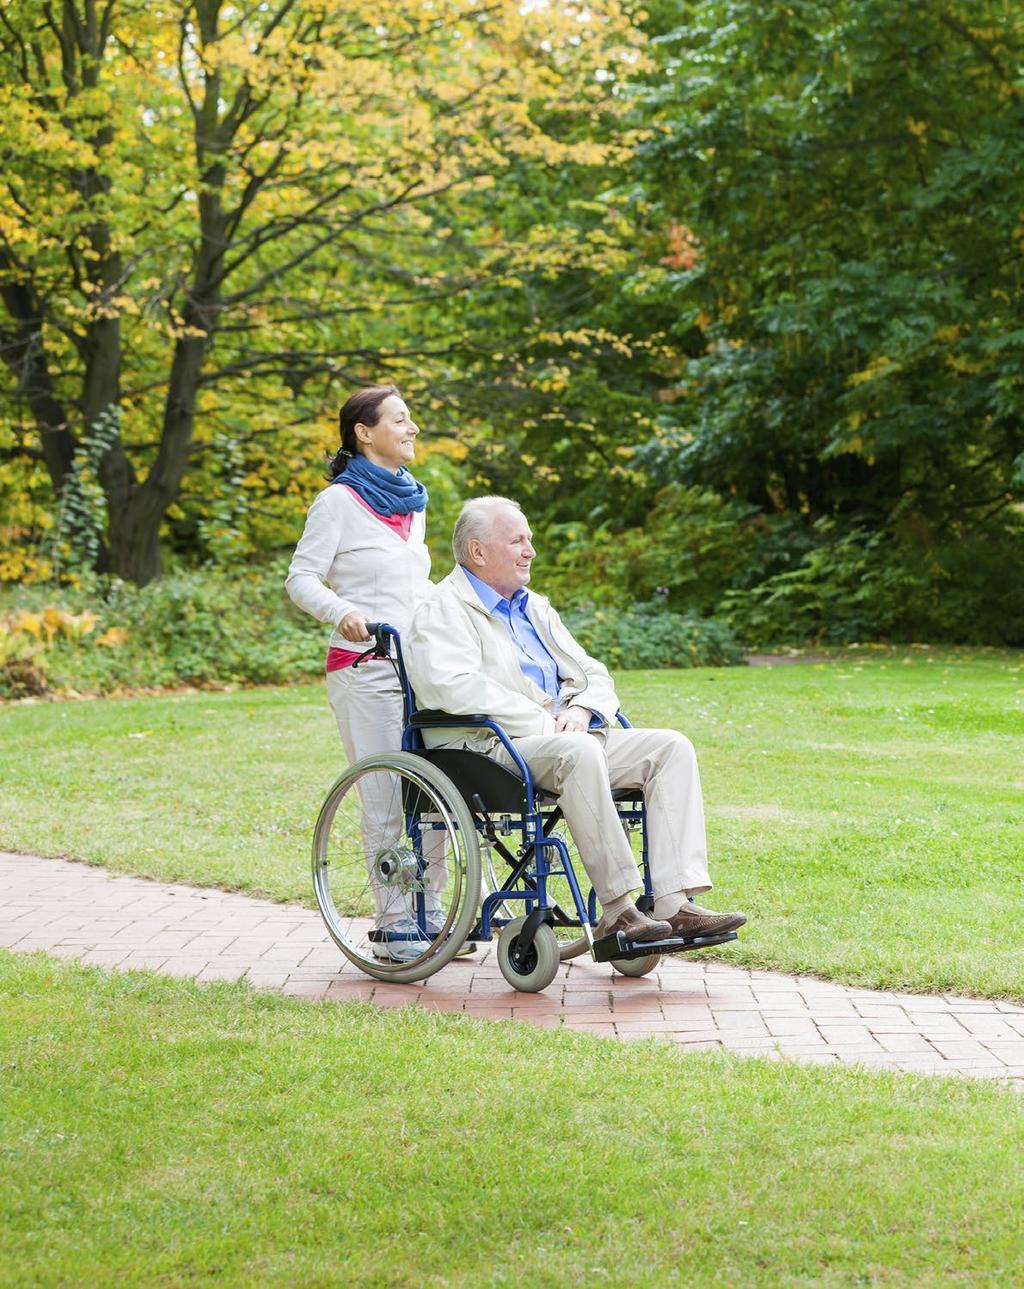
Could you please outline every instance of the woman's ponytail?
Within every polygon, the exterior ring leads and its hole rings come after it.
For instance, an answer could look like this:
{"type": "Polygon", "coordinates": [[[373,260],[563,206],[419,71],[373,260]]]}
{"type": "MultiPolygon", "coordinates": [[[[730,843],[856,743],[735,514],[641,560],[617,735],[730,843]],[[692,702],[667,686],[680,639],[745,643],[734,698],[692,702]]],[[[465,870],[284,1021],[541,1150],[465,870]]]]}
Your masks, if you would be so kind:
{"type": "Polygon", "coordinates": [[[345,470],[349,461],[354,454],[343,446],[333,457],[328,454],[328,478],[332,481],[338,478],[345,470]]]}

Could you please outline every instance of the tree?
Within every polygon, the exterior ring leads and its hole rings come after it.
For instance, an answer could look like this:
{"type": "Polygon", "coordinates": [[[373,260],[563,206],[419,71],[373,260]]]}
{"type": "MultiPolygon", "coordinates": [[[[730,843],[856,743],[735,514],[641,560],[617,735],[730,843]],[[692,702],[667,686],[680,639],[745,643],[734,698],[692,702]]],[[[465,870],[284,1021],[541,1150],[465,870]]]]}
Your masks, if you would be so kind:
{"type": "MultiPolygon", "coordinates": [[[[462,0],[291,0],[254,4],[209,0],[28,0],[0,9],[0,57],[5,201],[0,220],[1,345],[8,375],[3,458],[44,468],[74,538],[83,540],[74,498],[94,475],[106,515],[96,549],[96,565],[142,584],[161,572],[160,527],[181,496],[183,478],[204,451],[227,455],[261,433],[277,446],[266,468],[289,474],[282,422],[306,421],[339,381],[352,383],[432,356],[415,318],[516,253],[500,234],[482,263],[448,252],[455,195],[482,191],[520,158],[600,166],[609,150],[589,143],[579,123],[619,112],[596,75],[634,59],[641,39],[616,0],[586,6],[462,0]]],[[[232,484],[245,467],[236,457],[227,473],[232,484]]]]}
{"type": "Polygon", "coordinates": [[[699,329],[709,349],[687,373],[699,389],[700,407],[686,418],[696,437],[683,451],[696,477],[731,482],[760,505],[822,513],[849,506],[882,521],[909,491],[940,520],[950,482],[974,472],[979,481],[951,509],[1007,507],[1012,464],[1021,450],[1020,389],[1024,343],[1016,306],[1021,286],[1020,204],[1024,191],[1020,95],[1010,72],[1024,47],[1024,21],[998,0],[966,10],[929,0],[896,10],[882,3],[827,5],[811,0],[787,7],[729,4],[701,4],[676,35],[677,52],[651,96],[663,133],[645,156],[648,186],[663,184],[665,209],[686,214],[700,238],[700,259],[687,275],[691,304],[678,330],[699,329]]]}
{"type": "MultiPolygon", "coordinates": [[[[979,584],[953,631],[999,634],[1007,610],[1001,569],[1019,545],[1021,485],[1024,481],[1024,329],[1019,311],[1024,274],[1022,100],[1017,71],[1024,53],[1024,22],[1019,9],[1000,0],[920,0],[896,7],[879,0],[797,0],[782,7],[739,0],[703,0],[686,6],[683,21],[660,42],[665,75],[650,79],[646,97],[653,134],[637,163],[641,183],[665,221],[680,220],[695,231],[699,255],[661,283],[661,294],[676,301],[679,398],[663,410],[671,445],[646,457],[657,468],[755,505],[784,536],[769,561],[749,569],[751,579],[786,570],[788,558],[814,544],[861,533],[872,558],[914,564],[937,603],[957,581],[979,584]]],[[[913,632],[916,624],[906,614],[895,629],[913,632]]]]}

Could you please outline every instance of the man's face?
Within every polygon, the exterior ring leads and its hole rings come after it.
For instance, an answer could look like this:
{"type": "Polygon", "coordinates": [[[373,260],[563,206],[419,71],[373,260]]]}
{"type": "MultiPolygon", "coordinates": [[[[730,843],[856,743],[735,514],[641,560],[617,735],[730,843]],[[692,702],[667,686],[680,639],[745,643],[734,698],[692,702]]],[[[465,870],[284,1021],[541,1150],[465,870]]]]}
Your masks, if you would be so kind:
{"type": "Polygon", "coordinates": [[[531,543],[531,529],[524,515],[514,507],[504,506],[494,512],[489,536],[483,542],[475,538],[470,544],[470,552],[474,559],[472,572],[508,600],[518,589],[527,585],[530,579],[531,565],[536,552],[531,543]]]}

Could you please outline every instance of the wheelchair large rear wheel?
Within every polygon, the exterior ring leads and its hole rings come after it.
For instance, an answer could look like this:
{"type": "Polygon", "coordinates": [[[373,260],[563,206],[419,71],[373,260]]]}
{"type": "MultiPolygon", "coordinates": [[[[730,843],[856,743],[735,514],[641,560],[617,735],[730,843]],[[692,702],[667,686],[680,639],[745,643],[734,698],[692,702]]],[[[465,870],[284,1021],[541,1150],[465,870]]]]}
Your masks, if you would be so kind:
{"type": "Polygon", "coordinates": [[[400,752],[364,758],[352,766],[331,788],[321,809],[314,834],[312,864],[315,895],[328,932],[344,956],[371,977],[384,981],[411,983],[428,977],[449,962],[462,946],[478,915],[481,876],[478,837],[471,812],[448,776],[422,758],[410,753],[400,752]]]}

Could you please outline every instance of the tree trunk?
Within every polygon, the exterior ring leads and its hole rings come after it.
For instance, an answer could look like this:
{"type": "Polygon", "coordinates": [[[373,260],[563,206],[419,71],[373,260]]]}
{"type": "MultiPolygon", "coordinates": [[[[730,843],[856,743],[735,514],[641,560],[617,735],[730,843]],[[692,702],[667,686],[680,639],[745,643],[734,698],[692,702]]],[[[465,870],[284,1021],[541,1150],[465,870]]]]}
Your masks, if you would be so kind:
{"type": "MultiPolygon", "coordinates": [[[[68,423],[65,409],[57,397],[44,346],[43,333],[43,306],[28,283],[9,282],[0,291],[0,295],[14,324],[13,330],[0,333],[0,349],[15,380],[17,392],[25,398],[39,432],[42,452],[55,493],[59,496],[71,467],[77,443],[68,423]]],[[[0,269],[10,272],[14,267],[13,261],[0,245],[0,269]]]]}
{"type": "Polygon", "coordinates": [[[126,505],[116,516],[111,515],[109,569],[113,574],[142,587],[162,575],[163,570],[159,539],[160,529],[165,510],[144,487],[137,487],[126,505]]]}
{"type": "MultiPolygon", "coordinates": [[[[108,492],[111,572],[141,586],[163,574],[159,540],[160,528],[167,511],[177,497],[187,464],[193,435],[195,408],[202,366],[209,343],[208,335],[191,335],[178,339],[172,366],[158,455],[144,482],[134,484],[114,505],[112,495],[108,492]]],[[[195,304],[186,311],[186,323],[199,330],[205,322],[212,332],[215,306],[195,304]]]]}
{"type": "MultiPolygon", "coordinates": [[[[220,120],[220,74],[214,69],[205,76],[203,100],[197,117],[196,150],[202,174],[202,186],[199,197],[200,239],[192,287],[182,312],[183,334],[176,340],[157,457],[145,481],[133,484],[115,508],[110,490],[108,496],[112,569],[118,575],[142,586],[163,573],[158,533],[167,511],[178,495],[193,438],[196,401],[203,364],[219,319],[221,304],[220,281],[227,244],[226,221],[221,199],[226,173],[222,158],[234,128],[225,129],[220,120]]],[[[196,15],[206,43],[216,40],[221,0],[209,0],[197,6],[196,15]]]]}

